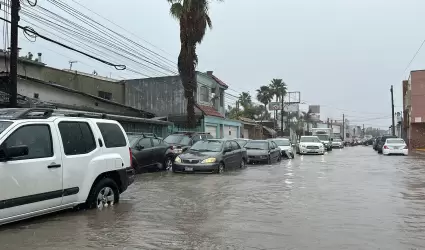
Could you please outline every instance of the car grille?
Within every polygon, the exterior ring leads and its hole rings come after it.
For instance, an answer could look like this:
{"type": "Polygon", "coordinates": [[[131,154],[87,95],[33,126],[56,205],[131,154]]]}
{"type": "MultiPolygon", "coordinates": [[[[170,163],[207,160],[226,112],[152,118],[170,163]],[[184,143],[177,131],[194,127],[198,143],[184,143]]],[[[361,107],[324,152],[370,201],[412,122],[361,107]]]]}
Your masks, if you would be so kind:
{"type": "Polygon", "coordinates": [[[319,149],[319,147],[317,146],[307,146],[307,149],[319,149]]]}
{"type": "Polygon", "coordinates": [[[192,164],[199,163],[199,160],[193,160],[195,159],[191,160],[193,159],[189,159],[187,160],[182,160],[183,163],[187,163],[192,164]]]}

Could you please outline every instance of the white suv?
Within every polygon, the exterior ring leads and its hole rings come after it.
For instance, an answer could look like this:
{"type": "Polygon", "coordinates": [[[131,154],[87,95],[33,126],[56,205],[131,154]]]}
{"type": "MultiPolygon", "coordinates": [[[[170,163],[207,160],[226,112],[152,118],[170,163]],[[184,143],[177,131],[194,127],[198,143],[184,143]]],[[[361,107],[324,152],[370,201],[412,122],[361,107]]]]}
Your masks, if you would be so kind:
{"type": "Polygon", "coordinates": [[[134,179],[134,171],[131,167],[131,154],[128,140],[122,127],[118,122],[112,120],[61,116],[55,116],[52,109],[0,109],[0,224],[7,223],[85,204],[90,208],[96,207],[101,208],[118,202],[120,193],[124,192],[134,179]]]}

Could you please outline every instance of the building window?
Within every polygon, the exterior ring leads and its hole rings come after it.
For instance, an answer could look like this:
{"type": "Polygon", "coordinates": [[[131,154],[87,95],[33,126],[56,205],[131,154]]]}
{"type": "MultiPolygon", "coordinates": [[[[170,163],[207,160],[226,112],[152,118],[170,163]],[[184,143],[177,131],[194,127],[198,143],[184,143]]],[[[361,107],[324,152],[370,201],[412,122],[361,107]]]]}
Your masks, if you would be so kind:
{"type": "Polygon", "coordinates": [[[207,87],[203,86],[201,86],[200,89],[200,101],[205,102],[209,102],[208,89],[207,87]]]}
{"type": "Polygon", "coordinates": [[[107,100],[112,100],[112,93],[109,92],[99,91],[98,94],[99,97],[107,100]]]}

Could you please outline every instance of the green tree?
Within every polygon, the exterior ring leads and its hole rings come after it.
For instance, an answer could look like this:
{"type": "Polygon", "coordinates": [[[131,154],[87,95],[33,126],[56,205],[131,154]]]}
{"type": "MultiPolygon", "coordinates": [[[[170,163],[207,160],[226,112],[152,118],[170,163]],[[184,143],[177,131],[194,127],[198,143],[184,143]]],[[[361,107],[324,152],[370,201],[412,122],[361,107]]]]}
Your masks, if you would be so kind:
{"type": "MultiPolygon", "coordinates": [[[[272,95],[276,97],[276,102],[280,102],[281,104],[282,99],[280,98],[284,98],[287,92],[287,87],[286,83],[284,83],[282,79],[272,79],[270,85],[269,85],[272,95]]],[[[275,117],[277,117],[277,115],[278,111],[276,109],[275,113],[275,117]]]]}
{"type": "Polygon", "coordinates": [[[269,86],[261,86],[260,88],[255,91],[257,91],[257,95],[256,97],[258,101],[264,104],[264,110],[265,108],[264,115],[261,116],[261,121],[267,117],[268,115],[267,106],[271,101],[273,97],[272,91],[271,90],[269,86]]]}
{"type": "Polygon", "coordinates": [[[188,127],[194,127],[196,123],[195,116],[195,101],[194,94],[197,88],[196,73],[195,69],[198,63],[198,57],[196,53],[196,46],[201,43],[205,35],[207,28],[212,28],[212,23],[208,13],[209,7],[209,0],[166,0],[171,4],[170,11],[171,15],[179,21],[180,29],[180,40],[181,46],[177,65],[187,101],[187,115],[188,127]]]}
{"type": "Polygon", "coordinates": [[[250,108],[251,106],[252,108],[252,100],[251,95],[247,92],[242,92],[239,96],[238,100],[240,104],[244,109],[245,110],[250,108]]]}

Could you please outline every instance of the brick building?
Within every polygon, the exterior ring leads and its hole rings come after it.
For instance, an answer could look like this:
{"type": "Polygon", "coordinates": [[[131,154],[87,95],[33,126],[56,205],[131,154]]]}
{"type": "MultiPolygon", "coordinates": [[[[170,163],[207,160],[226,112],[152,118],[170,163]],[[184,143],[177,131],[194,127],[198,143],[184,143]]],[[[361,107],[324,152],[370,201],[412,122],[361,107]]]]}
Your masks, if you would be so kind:
{"type": "Polygon", "coordinates": [[[425,70],[419,70],[415,71],[411,71],[410,75],[408,80],[403,81],[402,85],[403,89],[402,94],[403,92],[403,131],[404,138],[408,143],[410,149],[425,148],[425,79],[425,70]]]}

